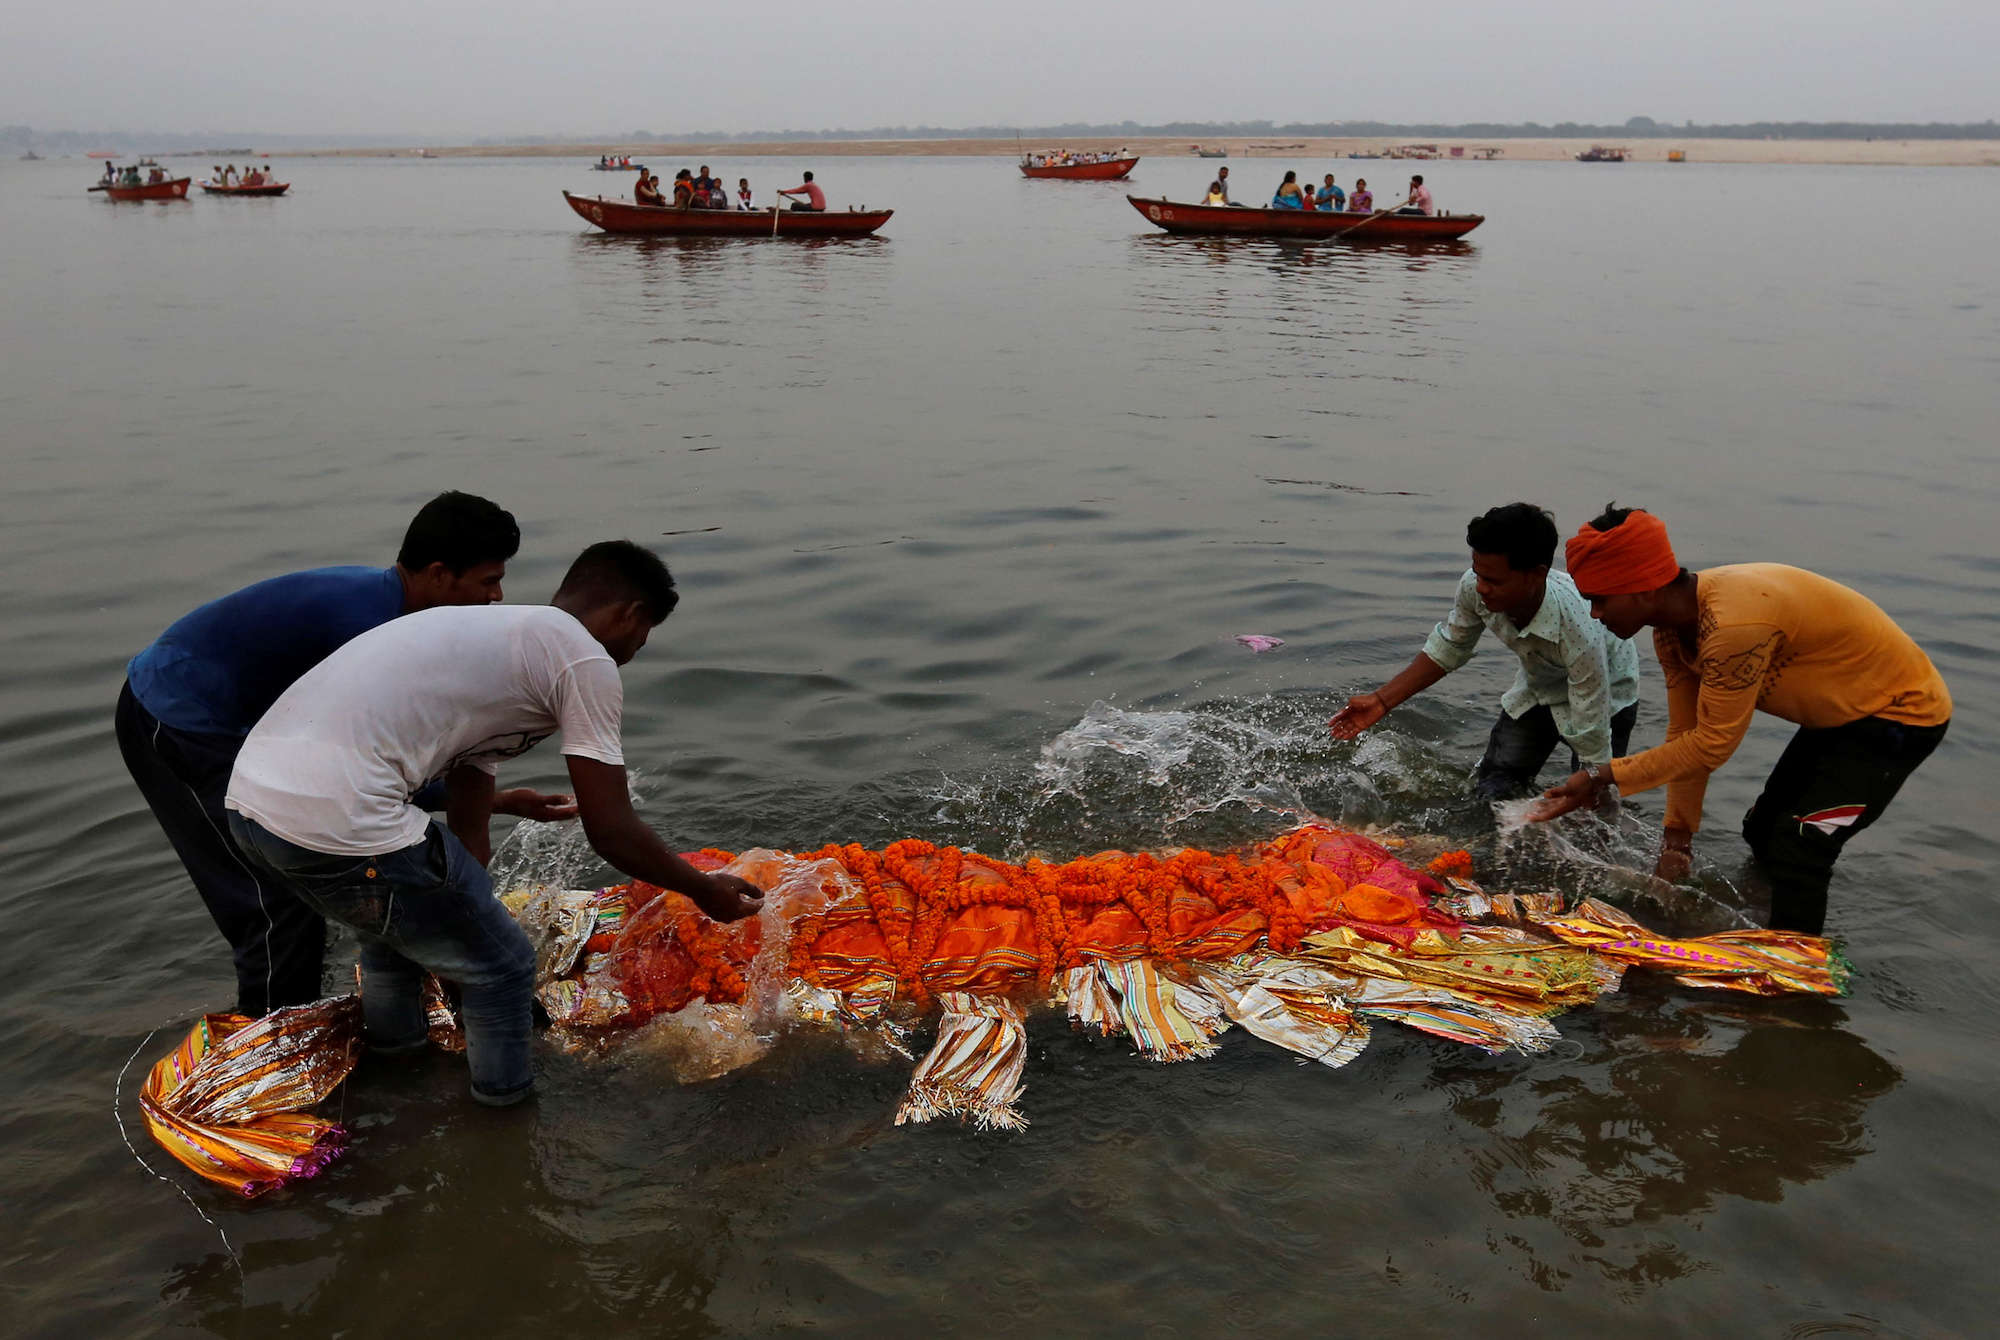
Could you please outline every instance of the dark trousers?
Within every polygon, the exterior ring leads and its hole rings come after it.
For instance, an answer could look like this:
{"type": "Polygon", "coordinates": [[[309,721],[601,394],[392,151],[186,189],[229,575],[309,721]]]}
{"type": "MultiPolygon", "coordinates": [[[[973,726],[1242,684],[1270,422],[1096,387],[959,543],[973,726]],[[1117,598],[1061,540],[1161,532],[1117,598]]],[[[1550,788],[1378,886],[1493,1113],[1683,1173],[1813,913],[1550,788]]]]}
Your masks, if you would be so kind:
{"type": "MultiPolygon", "coordinates": [[[[1482,802],[1519,798],[1536,792],[1538,774],[1562,740],[1548,706],[1536,706],[1515,719],[1502,711],[1492,730],[1486,752],[1478,764],[1474,795],[1482,802]]],[[[1613,714],[1610,720],[1613,757],[1625,756],[1636,720],[1636,702],[1613,714]]],[[[1582,766],[1576,755],[1570,751],[1571,772],[1582,766]]]]}
{"type": "Polygon", "coordinates": [[[231,737],[179,732],[160,723],[136,700],[128,684],[121,693],[115,713],[115,733],[126,765],[188,873],[216,925],[231,946],[238,983],[237,1012],[256,1017],[283,1006],[320,998],[325,945],[325,923],[319,914],[246,861],[230,840],[223,802],[241,740],[231,737]]]}
{"type": "Polygon", "coordinates": [[[1877,820],[1906,780],[1943,739],[1950,723],[1927,727],[1910,726],[1870,716],[1835,728],[1798,730],[1782,754],[1759,797],[1743,819],[1743,835],[1755,859],[1772,884],[1771,928],[1822,934],[1832,869],[1847,841],[1877,820]]]}

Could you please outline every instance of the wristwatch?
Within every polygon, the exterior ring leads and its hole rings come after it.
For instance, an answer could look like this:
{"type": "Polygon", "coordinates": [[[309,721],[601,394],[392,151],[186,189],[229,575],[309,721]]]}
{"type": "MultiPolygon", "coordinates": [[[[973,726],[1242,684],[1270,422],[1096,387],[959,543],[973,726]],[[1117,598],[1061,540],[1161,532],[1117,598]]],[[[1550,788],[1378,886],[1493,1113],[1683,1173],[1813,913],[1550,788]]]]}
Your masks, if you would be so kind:
{"type": "Polygon", "coordinates": [[[1587,764],[1583,770],[1591,782],[1594,793],[1601,794],[1607,789],[1616,789],[1616,784],[1609,766],[1602,764],[1587,764]]]}

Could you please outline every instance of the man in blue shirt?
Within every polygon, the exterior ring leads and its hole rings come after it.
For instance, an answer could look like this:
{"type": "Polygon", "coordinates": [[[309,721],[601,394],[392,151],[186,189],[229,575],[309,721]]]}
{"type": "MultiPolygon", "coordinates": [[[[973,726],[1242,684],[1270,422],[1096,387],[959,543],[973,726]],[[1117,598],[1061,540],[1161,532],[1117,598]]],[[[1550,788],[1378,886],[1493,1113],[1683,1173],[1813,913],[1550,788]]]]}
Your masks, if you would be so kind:
{"type": "Polygon", "coordinates": [[[1334,739],[1351,740],[1384,718],[1388,712],[1469,661],[1483,632],[1492,632],[1521,662],[1514,683],[1507,691],[1476,776],[1475,795],[1487,802],[1531,794],[1538,773],[1560,742],[1570,745],[1573,768],[1626,755],[1638,698],[1638,656],[1631,642],[1611,635],[1597,622],[1567,574],[1551,571],[1558,532],[1548,512],[1525,502],[1491,509],[1469,523],[1466,537],[1473,561],[1460,580],[1452,609],[1408,667],[1375,692],[1354,696],[1329,724],[1334,739]]]}
{"type": "MultiPolygon", "coordinates": [[[[268,579],[216,600],[182,617],[132,660],[116,712],[116,734],[125,762],[233,952],[238,982],[237,1012],[255,1016],[320,997],[325,933],[321,916],[268,879],[259,878],[230,843],[223,803],[238,749],[259,718],[295,680],[353,637],[403,614],[442,605],[477,605],[500,601],[506,563],[518,550],[519,532],[513,516],[484,498],[448,491],[425,505],[411,522],[393,567],[329,567],[268,579]]],[[[498,796],[495,811],[541,818],[568,817],[568,798],[519,791],[498,796]]]]}

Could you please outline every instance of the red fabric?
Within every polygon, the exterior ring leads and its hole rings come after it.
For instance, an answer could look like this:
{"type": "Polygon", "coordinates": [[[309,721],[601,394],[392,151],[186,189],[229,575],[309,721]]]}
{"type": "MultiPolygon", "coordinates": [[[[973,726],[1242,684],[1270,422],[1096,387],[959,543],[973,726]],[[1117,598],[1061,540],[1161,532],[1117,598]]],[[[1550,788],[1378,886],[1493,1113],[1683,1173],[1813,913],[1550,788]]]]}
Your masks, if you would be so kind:
{"type": "Polygon", "coordinates": [[[1620,525],[1601,531],[1586,523],[1566,545],[1567,570],[1578,589],[1585,597],[1635,594],[1653,591],[1673,583],[1681,570],[1663,523],[1649,512],[1633,510],[1620,525]]]}

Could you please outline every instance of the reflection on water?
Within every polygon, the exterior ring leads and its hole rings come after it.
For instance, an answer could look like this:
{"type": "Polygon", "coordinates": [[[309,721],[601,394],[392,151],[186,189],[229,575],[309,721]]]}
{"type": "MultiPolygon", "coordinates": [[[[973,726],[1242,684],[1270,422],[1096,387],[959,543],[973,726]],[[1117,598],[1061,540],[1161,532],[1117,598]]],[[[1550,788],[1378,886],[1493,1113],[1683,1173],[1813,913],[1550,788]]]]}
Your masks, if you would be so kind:
{"type": "MultiPolygon", "coordinates": [[[[1952,249],[1895,247],[1839,223],[1852,200],[1904,190],[1956,218],[2000,209],[1993,175],[1833,169],[1754,173],[1794,206],[1689,231],[1682,201],[1727,198],[1753,174],[1703,166],[1596,176],[1559,164],[1451,166],[1450,201],[1490,216],[1473,241],[1429,248],[1165,237],[1109,190],[1023,182],[1008,161],[856,159],[717,166],[761,181],[814,167],[836,200],[894,204],[892,229],[871,240],[612,239],[580,223],[554,193],[580,175],[563,162],[313,160],[271,208],[93,208],[64,164],[0,164],[0,416],[9,425],[8,612],[0,636],[0,829],[13,863],[0,965],[7,1204],[16,1217],[8,1300],[31,1333],[382,1331],[416,1313],[513,1330],[757,1334],[790,1326],[879,1333],[1066,1328],[1323,1331],[1331,1297],[1352,1330],[1460,1333],[1467,1310],[1630,1330],[1719,1315],[1757,1334],[1881,1315],[1880,1330],[1968,1330],[1993,1156],[1995,926],[1961,890],[1987,883],[2000,624],[1991,611],[1992,369],[2000,363],[2000,283],[1952,249]],[[1038,1018],[1027,1072],[1032,1128],[1005,1140],[887,1125],[907,1073],[803,1036],[714,1085],[680,1086],[655,1050],[541,1055],[540,1105],[516,1117],[467,1111],[458,1058],[364,1066],[342,1100],[358,1146],[318,1184],[248,1208],[197,1190],[244,1256],[241,1280],[186,1205],[131,1164],[107,1111],[115,1075],[150,1029],[226,1000],[229,971],[204,915],[123,773],[105,726],[125,660],[179,613],[255,577],[323,562],[386,562],[415,503],[449,485],[501,499],[524,523],[511,598],[543,598],[582,543],[622,534],[662,547],[685,600],[624,678],[627,754],[647,778],[639,809],[686,846],[947,840],[1002,855],[1246,843],[1313,814],[1470,849],[1493,883],[1597,892],[1679,929],[1737,924],[1740,813],[1785,739],[1760,725],[1713,785],[1698,882],[1660,902],[1644,881],[1661,805],[1640,796],[1617,829],[1506,834],[1463,794],[1510,667],[1488,653],[1353,745],[1327,739],[1326,717],[1406,664],[1449,601],[1467,517],[1521,495],[1553,507],[1566,528],[1613,498],[1659,507],[1700,562],[1772,558],[1827,570],[1879,598],[1936,658],[1961,707],[1952,739],[1841,864],[1832,913],[1858,974],[1842,1007],[1708,999],[1656,982],[1559,1021],[1571,1043],[1539,1058],[1487,1058],[1386,1026],[1354,1066],[1325,1072],[1233,1034],[1213,1062],[1159,1067],[1038,1018]],[[1253,657],[1236,634],[1286,639],[1253,657]]],[[[570,832],[523,833],[502,848],[508,870],[604,880],[570,832]]],[[[1205,164],[1146,160],[1135,190],[1184,196],[1208,181],[1205,164]]],[[[561,759],[545,746],[508,780],[559,789],[561,759]]],[[[1646,671],[1638,740],[1661,738],[1657,672],[1646,671]]]]}
{"type": "Polygon", "coordinates": [[[1563,1027],[1582,1052],[1556,1073],[1524,1077],[1479,1067],[1439,1066],[1439,1083],[1451,1093],[1451,1112],[1490,1137],[1468,1164],[1471,1181],[1510,1224],[1498,1253],[1542,1289],[1562,1289],[1581,1271],[1595,1271],[1630,1299],[1713,1265],[1698,1236],[1660,1234],[1662,1223],[1698,1227],[1723,1198],[1778,1203],[1790,1189],[1841,1171],[1872,1150],[1868,1106],[1898,1084],[1899,1071],[1844,1027],[1846,1014],[1832,1004],[1687,1001],[1656,979],[1628,984],[1629,1000],[1563,1027]]]}

